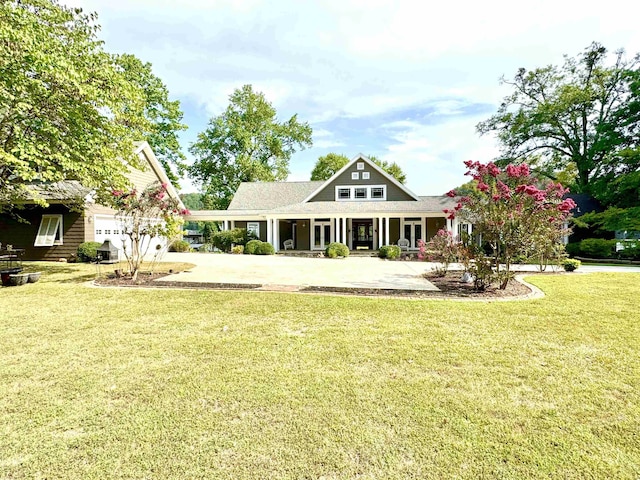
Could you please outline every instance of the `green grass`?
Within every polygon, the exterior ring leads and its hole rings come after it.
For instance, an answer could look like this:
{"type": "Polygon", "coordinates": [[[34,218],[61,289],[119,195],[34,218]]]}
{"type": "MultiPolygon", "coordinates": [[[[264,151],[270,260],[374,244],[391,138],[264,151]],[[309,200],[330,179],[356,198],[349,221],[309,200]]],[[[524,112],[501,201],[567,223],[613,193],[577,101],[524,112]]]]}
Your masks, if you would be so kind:
{"type": "Polygon", "coordinates": [[[416,301],[247,292],[92,288],[79,282],[93,276],[96,267],[84,265],[52,265],[39,283],[0,290],[0,478],[212,478],[221,479],[544,478],[638,478],[640,472],[640,328],[638,320],[640,285],[638,274],[532,276],[528,279],[546,292],[545,299],[513,302],[416,301]]]}

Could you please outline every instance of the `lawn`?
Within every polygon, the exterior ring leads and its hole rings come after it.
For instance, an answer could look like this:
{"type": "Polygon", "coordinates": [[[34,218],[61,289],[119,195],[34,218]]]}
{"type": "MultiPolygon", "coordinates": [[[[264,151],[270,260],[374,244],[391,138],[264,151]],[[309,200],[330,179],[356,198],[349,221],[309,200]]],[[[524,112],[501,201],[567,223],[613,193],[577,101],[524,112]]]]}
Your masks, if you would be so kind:
{"type": "Polygon", "coordinates": [[[638,274],[540,275],[528,278],[548,295],[543,299],[511,302],[417,301],[248,292],[92,288],[81,282],[95,275],[95,266],[52,264],[39,283],[0,290],[0,478],[96,479],[113,478],[317,479],[450,478],[638,478],[640,474],[640,278],[638,274]]]}

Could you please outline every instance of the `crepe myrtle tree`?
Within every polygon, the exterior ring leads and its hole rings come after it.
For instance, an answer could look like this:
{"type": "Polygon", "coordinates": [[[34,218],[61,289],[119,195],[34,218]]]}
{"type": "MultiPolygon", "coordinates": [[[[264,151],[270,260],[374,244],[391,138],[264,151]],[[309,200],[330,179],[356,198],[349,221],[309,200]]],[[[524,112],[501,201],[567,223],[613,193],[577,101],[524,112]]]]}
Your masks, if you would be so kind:
{"type": "MultiPolygon", "coordinates": [[[[494,277],[498,280],[501,289],[505,288],[512,277],[511,266],[516,257],[548,257],[550,253],[561,247],[563,237],[567,232],[566,226],[576,202],[569,198],[562,198],[569,191],[559,183],[549,182],[543,185],[532,176],[528,164],[509,165],[503,170],[492,162],[485,164],[469,160],[464,163],[468,169],[465,175],[470,176],[475,187],[467,196],[458,197],[454,189],[446,194],[450,197],[459,199],[454,209],[444,209],[448,219],[459,218],[474,225],[474,232],[490,247],[494,277]]],[[[475,251],[472,263],[485,262],[480,249],[475,251]]]]}
{"type": "Polygon", "coordinates": [[[164,238],[169,242],[182,233],[181,229],[183,222],[181,215],[188,215],[189,211],[180,207],[179,201],[168,195],[166,183],[153,183],[139,193],[136,189],[126,192],[117,189],[112,192],[114,208],[117,210],[116,217],[122,225],[122,233],[130,242],[124,242],[124,253],[128,263],[128,267],[133,281],[137,280],[137,277],[146,255],[154,238],[164,238]]]}

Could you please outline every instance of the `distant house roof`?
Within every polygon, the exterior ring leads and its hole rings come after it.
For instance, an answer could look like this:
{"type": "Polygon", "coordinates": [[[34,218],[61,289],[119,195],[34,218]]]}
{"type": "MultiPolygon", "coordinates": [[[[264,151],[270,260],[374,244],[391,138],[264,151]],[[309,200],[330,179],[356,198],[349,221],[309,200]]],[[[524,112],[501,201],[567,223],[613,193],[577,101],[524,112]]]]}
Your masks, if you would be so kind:
{"type": "Polygon", "coordinates": [[[576,207],[571,212],[574,217],[579,217],[587,213],[594,212],[598,213],[604,211],[604,208],[600,202],[589,194],[568,194],[564,197],[571,198],[576,203],[576,207]]]}

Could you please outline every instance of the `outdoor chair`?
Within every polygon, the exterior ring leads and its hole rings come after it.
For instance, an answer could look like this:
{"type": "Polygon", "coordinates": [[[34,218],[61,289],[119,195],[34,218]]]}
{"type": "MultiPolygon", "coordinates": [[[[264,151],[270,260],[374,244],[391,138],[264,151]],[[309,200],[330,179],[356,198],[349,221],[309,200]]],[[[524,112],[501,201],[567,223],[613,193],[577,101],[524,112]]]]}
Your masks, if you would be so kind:
{"type": "Polygon", "coordinates": [[[294,244],[293,239],[288,239],[283,242],[284,247],[285,251],[289,249],[294,249],[294,244]]]}
{"type": "Polygon", "coordinates": [[[398,239],[397,246],[399,246],[402,251],[408,251],[410,245],[410,241],[409,240],[405,238],[398,239]]]}

